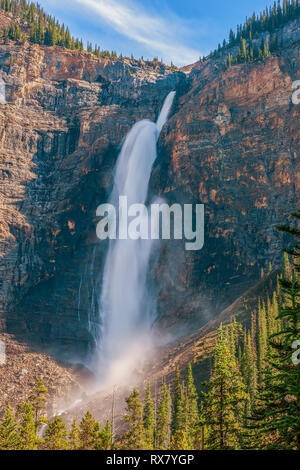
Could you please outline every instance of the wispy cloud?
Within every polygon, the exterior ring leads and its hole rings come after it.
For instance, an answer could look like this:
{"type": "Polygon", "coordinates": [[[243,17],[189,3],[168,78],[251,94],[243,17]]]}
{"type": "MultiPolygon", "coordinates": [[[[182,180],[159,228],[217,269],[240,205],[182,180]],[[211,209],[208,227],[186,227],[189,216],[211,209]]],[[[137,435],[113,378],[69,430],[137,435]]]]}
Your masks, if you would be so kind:
{"type": "Polygon", "coordinates": [[[187,28],[187,24],[179,18],[173,15],[172,18],[167,19],[161,16],[152,14],[143,9],[131,0],[75,0],[75,2],[83,6],[111,26],[118,33],[144,46],[150,55],[161,57],[167,62],[173,61],[177,65],[183,65],[192,63],[196,61],[201,53],[200,51],[184,45],[184,38],[187,28]]]}

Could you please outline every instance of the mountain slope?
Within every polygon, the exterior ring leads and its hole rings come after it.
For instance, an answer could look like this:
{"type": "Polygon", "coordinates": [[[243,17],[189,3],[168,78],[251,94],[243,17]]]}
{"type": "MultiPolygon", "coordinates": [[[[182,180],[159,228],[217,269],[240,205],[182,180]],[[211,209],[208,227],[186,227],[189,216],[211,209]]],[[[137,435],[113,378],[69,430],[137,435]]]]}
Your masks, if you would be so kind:
{"type": "Polygon", "coordinates": [[[300,48],[300,19],[283,27],[282,33],[286,39],[280,57],[273,57],[261,62],[236,65],[224,70],[220,58],[195,65],[189,73],[190,90],[179,98],[174,114],[166,124],[165,133],[160,142],[160,157],[152,178],[152,192],[161,194],[168,202],[205,203],[205,241],[203,249],[197,252],[186,252],[181,242],[167,242],[156,271],[162,287],[160,294],[160,313],[164,323],[169,326],[182,318],[194,328],[195,323],[200,325],[219,313],[259,279],[261,269],[267,270],[270,261],[275,269],[281,265],[281,247],[289,242],[275,228],[280,221],[286,220],[299,202],[299,190],[300,106],[292,104],[293,84],[300,76],[299,52],[300,48]]]}
{"type": "MultiPolygon", "coordinates": [[[[97,57],[86,52],[6,40],[0,44],[0,77],[6,84],[7,103],[0,105],[1,213],[0,310],[3,324],[7,331],[33,342],[39,341],[46,350],[78,360],[88,355],[94,340],[90,326],[91,294],[95,280],[101,272],[105,247],[99,246],[95,231],[97,206],[106,200],[111,189],[113,168],[122,140],[134,122],[143,118],[155,119],[166,95],[173,88],[177,93],[172,114],[159,139],[159,156],[152,175],[150,195],[162,195],[168,202],[205,203],[205,246],[200,252],[186,252],[180,241],[172,241],[162,246],[160,258],[154,260],[149,278],[156,280],[158,295],[159,326],[183,334],[201,326],[219,314],[259,279],[261,268],[266,269],[270,261],[276,269],[281,262],[281,246],[287,242],[275,231],[275,225],[285,220],[297,203],[299,188],[299,107],[291,103],[292,83],[299,78],[299,20],[283,27],[283,48],[280,55],[258,63],[236,65],[224,71],[221,58],[210,59],[179,73],[161,64],[125,59],[97,57]],[[91,263],[95,247],[100,249],[91,272],[91,263]]],[[[5,24],[8,15],[0,11],[0,21],[5,24]]]]}

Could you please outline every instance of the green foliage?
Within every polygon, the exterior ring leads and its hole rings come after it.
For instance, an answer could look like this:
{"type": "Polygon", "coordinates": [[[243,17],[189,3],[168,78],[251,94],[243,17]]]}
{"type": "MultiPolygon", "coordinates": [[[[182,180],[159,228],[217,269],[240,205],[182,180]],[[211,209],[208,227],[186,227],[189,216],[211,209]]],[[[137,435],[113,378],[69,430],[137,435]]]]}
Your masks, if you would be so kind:
{"type": "Polygon", "coordinates": [[[48,390],[43,381],[42,377],[37,377],[35,380],[35,384],[32,392],[29,398],[29,402],[31,403],[34,414],[35,423],[36,431],[40,426],[41,424],[47,422],[45,419],[44,414],[47,402],[48,390]]]}
{"type": "MultiPolygon", "coordinates": [[[[56,45],[70,49],[76,49],[80,51],[84,50],[82,40],[71,36],[69,29],[65,28],[64,24],[60,25],[56,19],[50,15],[47,15],[39,5],[34,3],[21,0],[15,0],[11,2],[6,0],[1,0],[0,6],[3,10],[12,12],[17,18],[21,18],[24,24],[29,27],[29,34],[27,37],[25,32],[22,33],[20,27],[18,19],[12,21],[9,29],[1,32],[0,36],[8,38],[15,41],[22,40],[23,42],[27,39],[34,43],[44,45],[52,46],[56,45]],[[12,4],[14,8],[10,8],[12,4]]],[[[95,46],[95,51],[88,45],[87,50],[99,56],[100,50],[98,46],[95,46]]]]}
{"type": "Polygon", "coordinates": [[[185,405],[186,411],[186,437],[189,444],[189,448],[193,449],[195,445],[196,431],[196,425],[198,421],[199,416],[198,407],[198,396],[195,385],[192,370],[192,366],[190,362],[188,366],[188,371],[186,383],[186,407],[185,405]]]}
{"type": "Polygon", "coordinates": [[[293,260],[290,276],[286,278],[286,274],[279,280],[282,293],[282,300],[279,310],[278,318],[281,323],[280,329],[269,337],[270,349],[267,366],[263,371],[262,382],[257,399],[257,403],[252,418],[255,424],[251,427],[256,429],[260,438],[259,446],[264,448],[300,450],[300,364],[293,360],[293,346],[299,347],[300,333],[300,284],[299,280],[300,266],[300,232],[299,227],[300,211],[294,214],[298,225],[296,227],[280,226],[280,230],[289,233],[295,237],[295,247],[285,251],[292,256],[293,260]]]}
{"type": "MultiPolygon", "coordinates": [[[[128,427],[119,442],[121,448],[130,450],[149,449],[198,450],[215,449],[300,449],[300,368],[297,360],[292,360],[300,341],[300,232],[299,228],[300,212],[295,215],[296,223],[295,227],[281,226],[281,230],[294,236],[296,240],[294,248],[285,250],[282,275],[277,277],[277,284],[272,294],[258,299],[257,309],[251,313],[251,321],[244,327],[234,319],[230,325],[220,327],[213,355],[213,364],[210,379],[206,384],[206,391],[201,402],[197,394],[191,363],[187,366],[186,381],[183,381],[179,367],[177,367],[171,396],[165,378],[162,383],[158,404],[153,399],[149,382],[143,403],[136,388],[126,399],[126,410],[125,421],[128,427]]],[[[69,433],[65,424],[60,416],[55,416],[49,423],[45,415],[48,391],[40,376],[36,381],[29,399],[19,406],[16,416],[9,404],[0,425],[0,449],[7,450],[63,449],[78,450],[107,450],[115,448],[109,421],[102,429],[89,410],[78,425],[75,420],[69,433]],[[38,437],[38,429],[43,422],[48,424],[43,437],[38,437]]]]}
{"type": "MultiPolygon", "coordinates": [[[[25,0],[0,0],[0,8],[6,11],[13,13],[14,17],[9,28],[5,28],[4,31],[0,31],[0,38],[8,38],[14,41],[20,41],[24,42],[28,40],[32,43],[49,46],[58,46],[73,50],[83,51],[84,47],[82,39],[76,38],[71,35],[69,28],[62,24],[53,16],[47,14],[39,4],[25,0]]],[[[118,56],[116,51],[101,50],[97,44],[93,47],[92,43],[87,42],[86,51],[98,57],[107,57],[111,59],[118,59],[123,60],[122,53],[118,56]]],[[[159,60],[156,57],[153,63],[155,63],[159,60]]],[[[133,60],[133,55],[130,56],[133,60]]]]}
{"type": "Polygon", "coordinates": [[[247,399],[246,388],[242,380],[236,358],[232,350],[228,336],[222,327],[220,327],[217,341],[214,352],[214,362],[212,374],[210,381],[206,383],[208,391],[204,396],[205,403],[204,408],[205,421],[208,426],[208,445],[210,449],[233,450],[240,448],[243,421],[242,420],[244,407],[244,403],[247,399]]]}
{"type": "Polygon", "coordinates": [[[95,420],[90,411],[88,410],[85,415],[82,419],[79,426],[80,431],[79,435],[80,439],[80,450],[95,450],[99,443],[99,439],[100,427],[99,423],[95,420]]]}
{"type": "Polygon", "coordinates": [[[34,416],[34,412],[31,403],[27,401],[21,404],[18,408],[18,417],[20,418],[20,422],[18,431],[19,437],[19,442],[18,449],[23,450],[36,450],[38,445],[40,441],[36,435],[36,430],[34,416]]]}
{"type": "Polygon", "coordinates": [[[18,406],[16,416],[10,405],[7,406],[5,414],[0,424],[0,450],[35,450],[39,449],[50,450],[109,450],[114,448],[112,441],[112,437],[110,423],[107,421],[102,429],[89,410],[81,421],[79,427],[75,419],[69,432],[61,416],[55,416],[49,422],[47,418],[39,416],[44,409],[45,401],[41,399],[46,391],[42,378],[38,377],[29,399],[18,406]],[[35,422],[47,424],[42,438],[38,434],[38,428],[35,422]]]}
{"type": "Polygon", "coordinates": [[[173,450],[187,450],[191,449],[189,442],[187,438],[186,432],[182,430],[177,430],[172,436],[170,445],[170,449],[173,450]]]}
{"type": "Polygon", "coordinates": [[[73,450],[79,450],[81,446],[80,433],[80,429],[78,425],[76,420],[73,420],[72,426],[71,429],[69,436],[69,441],[70,449],[73,450]]]}
{"type": "Polygon", "coordinates": [[[20,439],[18,431],[18,423],[16,420],[15,415],[10,405],[7,405],[6,411],[3,419],[0,425],[0,450],[13,450],[19,448],[20,439]]]}
{"type": "Polygon", "coordinates": [[[258,374],[256,354],[255,343],[255,339],[252,335],[250,331],[245,332],[244,344],[243,363],[243,375],[247,388],[249,396],[250,404],[250,408],[251,410],[251,405],[255,395],[257,388],[258,374]]]}
{"type": "Polygon", "coordinates": [[[96,444],[95,449],[98,450],[109,450],[113,449],[113,445],[111,427],[109,421],[106,421],[106,423],[102,430],[99,433],[99,437],[96,444]]]}
{"type": "Polygon", "coordinates": [[[122,439],[122,447],[131,450],[137,450],[145,448],[145,444],[146,438],[144,425],[143,418],[143,404],[140,399],[140,395],[137,389],[133,389],[132,393],[126,399],[127,409],[126,407],[125,421],[128,423],[129,427],[127,431],[124,435],[122,439]]]}
{"type": "Polygon", "coordinates": [[[265,364],[265,360],[267,352],[267,330],[266,313],[266,309],[263,301],[262,306],[259,300],[258,313],[258,326],[257,324],[258,338],[257,340],[258,344],[258,364],[259,376],[259,380],[261,380],[261,375],[265,364]]]}
{"type": "Polygon", "coordinates": [[[205,450],[207,447],[208,431],[208,427],[206,423],[205,412],[205,407],[204,409],[205,404],[203,400],[200,404],[199,409],[199,416],[198,421],[195,428],[195,449],[201,450],[205,450]]]}
{"type": "Polygon", "coordinates": [[[173,402],[172,417],[171,426],[171,430],[172,436],[178,431],[186,431],[186,403],[185,396],[182,384],[181,373],[178,365],[176,368],[175,381],[174,380],[173,402]]]}
{"type": "Polygon", "coordinates": [[[249,18],[247,18],[244,24],[237,25],[236,33],[230,30],[228,42],[223,41],[223,46],[219,45],[217,49],[208,56],[214,58],[220,57],[228,51],[226,61],[226,67],[230,67],[235,64],[242,63],[248,63],[254,61],[261,61],[273,55],[279,55],[282,47],[279,37],[280,28],[290,21],[300,17],[300,4],[298,0],[278,0],[278,3],[274,2],[273,7],[268,7],[258,15],[254,14],[249,18]],[[238,46],[238,53],[233,56],[233,48],[238,46]],[[260,36],[262,38],[258,45],[260,36]]]}
{"type": "MultiPolygon", "coordinates": [[[[283,0],[282,2],[274,3],[273,7],[268,7],[258,15],[254,14],[243,23],[237,26],[236,34],[230,29],[228,42],[224,39],[222,45],[220,43],[217,49],[208,56],[214,58],[219,57],[227,51],[226,67],[230,67],[237,63],[248,62],[267,59],[270,55],[280,54],[281,42],[277,31],[288,22],[300,16],[300,6],[298,0],[283,0]],[[234,57],[232,51],[235,46],[240,47],[238,52],[234,57]],[[261,36],[262,42],[257,46],[257,40],[261,36]],[[268,41],[263,40],[268,34],[268,41]]],[[[22,0],[1,0],[0,7],[4,10],[12,13],[23,21],[30,30],[28,38],[31,42],[43,45],[64,47],[69,49],[82,51],[84,49],[82,40],[72,36],[68,28],[58,22],[55,17],[46,14],[39,4],[22,0]]],[[[2,32],[0,36],[9,38],[16,41],[26,41],[26,33],[21,31],[19,21],[14,20],[9,28],[2,32]]],[[[101,50],[98,45],[93,46],[88,41],[86,50],[92,54],[103,57],[117,58],[116,51],[101,50]]],[[[153,64],[159,63],[158,57],[153,57],[153,64]]],[[[171,68],[174,72],[177,68],[171,63],[171,68]]],[[[118,59],[123,59],[122,53],[118,59]]],[[[200,60],[205,61],[207,57],[200,60]]]]}
{"type": "Polygon", "coordinates": [[[50,421],[45,432],[43,444],[43,449],[48,450],[69,450],[69,443],[67,439],[68,433],[66,425],[63,421],[61,417],[56,415],[52,421],[50,421]]]}
{"type": "Polygon", "coordinates": [[[145,432],[145,436],[147,445],[147,448],[152,449],[154,448],[155,432],[155,415],[154,400],[152,399],[150,382],[148,382],[145,400],[144,403],[144,409],[143,420],[145,432]]]}
{"type": "Polygon", "coordinates": [[[157,415],[157,428],[156,441],[157,449],[162,449],[160,450],[168,449],[170,440],[170,434],[171,412],[171,398],[169,390],[165,380],[163,380],[161,388],[160,398],[157,415]]]}
{"type": "Polygon", "coordinates": [[[109,422],[107,421],[101,430],[99,423],[95,420],[90,411],[87,411],[86,415],[81,421],[79,427],[75,419],[73,422],[71,429],[68,440],[68,448],[72,450],[109,450],[113,448],[111,428],[109,422]]]}

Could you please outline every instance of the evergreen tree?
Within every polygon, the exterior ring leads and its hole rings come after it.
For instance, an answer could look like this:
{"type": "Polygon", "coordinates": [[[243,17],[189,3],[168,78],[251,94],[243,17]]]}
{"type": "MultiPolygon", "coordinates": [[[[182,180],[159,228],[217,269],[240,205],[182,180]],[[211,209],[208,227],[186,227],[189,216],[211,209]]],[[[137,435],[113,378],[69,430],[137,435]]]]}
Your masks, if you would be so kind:
{"type": "Polygon", "coordinates": [[[230,348],[231,354],[236,355],[240,341],[243,336],[243,330],[242,325],[238,322],[237,321],[235,317],[234,317],[230,325],[229,325],[224,329],[224,333],[228,339],[228,343],[230,348]]]}
{"type": "Polygon", "coordinates": [[[5,414],[0,424],[0,450],[15,450],[19,449],[20,439],[18,433],[18,423],[16,420],[15,415],[10,405],[7,405],[5,414]]]}
{"type": "Polygon", "coordinates": [[[240,50],[239,54],[240,58],[242,61],[246,61],[247,55],[246,45],[246,41],[242,36],[240,39],[240,50]]]}
{"type": "Polygon", "coordinates": [[[289,255],[288,252],[285,251],[283,255],[283,274],[284,278],[289,279],[291,275],[292,271],[292,267],[289,259],[289,255]]]}
{"type": "Polygon", "coordinates": [[[196,425],[198,421],[199,417],[198,410],[198,396],[194,382],[191,362],[188,366],[188,371],[186,383],[186,423],[187,439],[189,443],[190,449],[193,449],[195,445],[196,425]]]}
{"type": "Polygon", "coordinates": [[[73,421],[71,429],[69,436],[69,441],[70,449],[73,450],[79,450],[81,447],[80,433],[80,429],[78,425],[76,420],[73,420],[73,421]]]}
{"type": "Polygon", "coordinates": [[[228,53],[227,60],[227,66],[230,67],[232,66],[233,59],[231,53],[228,53]]]}
{"type": "Polygon", "coordinates": [[[258,350],[258,369],[259,373],[258,377],[260,383],[262,379],[262,372],[265,365],[265,360],[267,352],[267,329],[266,310],[264,302],[259,301],[258,308],[258,319],[257,332],[258,336],[257,340],[258,350]]]}
{"type": "Polygon", "coordinates": [[[229,38],[229,45],[233,45],[235,40],[235,35],[232,29],[230,29],[229,38]]]}
{"type": "Polygon", "coordinates": [[[72,47],[72,41],[70,33],[68,27],[66,29],[64,42],[64,46],[67,48],[71,49],[72,47]]]}
{"type": "Polygon", "coordinates": [[[132,450],[139,450],[145,448],[145,432],[143,420],[143,405],[140,399],[140,395],[137,389],[134,389],[132,393],[126,399],[127,408],[126,409],[125,421],[128,423],[129,427],[127,431],[124,435],[122,439],[122,446],[127,449],[132,450]]]}
{"type": "Polygon", "coordinates": [[[204,450],[207,448],[206,443],[207,445],[208,431],[208,427],[206,423],[205,412],[205,408],[204,410],[205,404],[203,400],[200,404],[198,421],[196,425],[195,442],[195,448],[199,450],[204,450]]]}
{"type": "Polygon", "coordinates": [[[85,415],[82,419],[79,426],[80,432],[79,436],[80,438],[80,450],[95,450],[98,444],[99,438],[100,426],[98,422],[94,418],[89,410],[88,410],[85,415]]]}
{"type": "Polygon", "coordinates": [[[34,415],[33,409],[31,403],[28,401],[21,404],[18,408],[18,417],[20,418],[19,433],[19,437],[20,439],[18,448],[22,450],[36,450],[39,440],[36,434],[34,415]]]}
{"type": "MultiPolygon", "coordinates": [[[[40,5],[32,2],[25,2],[22,0],[0,0],[0,7],[14,14],[14,16],[22,19],[22,24],[15,17],[11,22],[10,27],[5,29],[3,34],[0,33],[0,37],[8,37],[12,40],[25,42],[27,38],[33,43],[44,44],[50,46],[59,45],[71,49],[83,50],[83,42],[77,38],[73,38],[68,28],[64,24],[60,25],[56,19],[44,12],[40,5]]],[[[98,57],[100,54],[99,46],[95,46],[94,53],[98,57]]],[[[92,46],[89,42],[87,50],[93,52],[92,46]]],[[[116,57],[116,52],[112,51],[111,57],[116,57]]]]}
{"type": "Polygon", "coordinates": [[[145,400],[144,403],[144,411],[143,420],[146,438],[147,448],[152,449],[154,448],[155,426],[155,416],[154,401],[151,395],[151,387],[150,382],[148,382],[145,400]]]}
{"type": "Polygon", "coordinates": [[[45,411],[47,400],[48,390],[44,383],[42,377],[37,377],[35,380],[35,384],[32,392],[29,398],[29,402],[31,403],[34,414],[35,425],[36,431],[42,423],[48,422],[43,415],[45,411]]]}
{"type": "Polygon", "coordinates": [[[182,383],[181,375],[179,366],[176,367],[174,386],[173,397],[172,417],[171,426],[171,434],[174,435],[178,431],[186,431],[186,402],[183,388],[182,383]]]}
{"type": "Polygon", "coordinates": [[[248,331],[245,336],[244,353],[244,374],[243,374],[249,395],[250,405],[251,409],[251,404],[254,398],[257,388],[257,373],[256,356],[254,348],[254,340],[251,335],[251,331],[248,331]]]}
{"type": "Polygon", "coordinates": [[[101,430],[99,434],[99,438],[96,445],[96,450],[111,450],[113,447],[111,428],[109,421],[106,421],[106,423],[102,430],[101,430]]]}
{"type": "Polygon", "coordinates": [[[50,421],[45,432],[43,443],[43,448],[47,450],[65,450],[69,449],[69,443],[67,439],[68,433],[66,426],[61,417],[56,415],[52,421],[50,421]]]}
{"type": "MultiPolygon", "coordinates": [[[[283,0],[282,4],[279,2],[271,8],[267,8],[257,16],[254,12],[251,18],[246,18],[245,23],[237,25],[237,30],[236,35],[231,28],[229,34],[229,38],[228,42],[224,39],[221,46],[219,42],[217,50],[210,53],[209,57],[221,57],[223,52],[231,48],[231,53],[234,49],[232,47],[240,45],[240,49],[237,55],[233,58],[229,53],[226,60],[226,67],[234,63],[247,62],[266,59],[271,54],[280,54],[280,46],[278,37],[279,29],[288,22],[296,18],[300,18],[300,8],[298,0],[283,0]],[[266,37],[270,36],[270,44],[265,44],[260,48],[253,44],[253,40],[258,38],[263,32],[266,37]]],[[[83,44],[81,40],[73,38],[69,30],[64,24],[60,25],[56,19],[44,12],[40,5],[32,2],[23,2],[23,0],[1,0],[0,4],[3,9],[22,19],[22,27],[25,31],[20,30],[19,22],[15,22],[14,28],[10,32],[10,38],[13,40],[20,40],[25,41],[25,36],[28,35],[32,43],[45,44],[49,46],[58,45],[72,49],[83,50],[83,44]]],[[[86,50],[98,56],[116,58],[116,51],[100,51],[98,46],[93,47],[89,42],[86,50]]],[[[155,63],[159,62],[156,56],[152,61],[155,63]]],[[[4,37],[8,37],[7,33],[4,37]]],[[[118,58],[122,58],[121,54],[118,58]]]]}
{"type": "Polygon", "coordinates": [[[172,436],[170,445],[170,449],[173,450],[190,450],[190,445],[186,435],[186,432],[182,430],[177,430],[172,436]]]}
{"type": "Polygon", "coordinates": [[[267,366],[264,371],[261,392],[257,399],[257,405],[252,416],[256,429],[261,438],[260,445],[264,448],[287,449],[295,449],[300,450],[300,364],[293,360],[293,345],[298,344],[300,336],[300,284],[299,280],[300,266],[300,232],[299,228],[300,211],[294,214],[298,227],[281,226],[277,228],[296,237],[295,248],[284,250],[293,257],[292,271],[289,278],[283,277],[279,280],[282,292],[282,303],[279,308],[279,318],[282,323],[279,331],[270,335],[269,342],[271,349],[267,366]]]}
{"type": "Polygon", "coordinates": [[[230,449],[239,449],[242,431],[242,420],[244,407],[244,403],[247,397],[245,390],[245,386],[242,381],[236,359],[231,350],[227,335],[225,335],[224,329],[220,327],[217,341],[214,352],[214,363],[212,375],[210,380],[207,384],[208,391],[205,395],[205,420],[208,427],[208,447],[211,449],[219,449],[223,450],[230,449]]]}
{"type": "Polygon", "coordinates": [[[156,438],[157,448],[163,450],[168,449],[170,440],[170,433],[171,411],[171,399],[169,390],[165,380],[165,378],[162,383],[159,406],[158,405],[157,422],[157,434],[156,438]]]}

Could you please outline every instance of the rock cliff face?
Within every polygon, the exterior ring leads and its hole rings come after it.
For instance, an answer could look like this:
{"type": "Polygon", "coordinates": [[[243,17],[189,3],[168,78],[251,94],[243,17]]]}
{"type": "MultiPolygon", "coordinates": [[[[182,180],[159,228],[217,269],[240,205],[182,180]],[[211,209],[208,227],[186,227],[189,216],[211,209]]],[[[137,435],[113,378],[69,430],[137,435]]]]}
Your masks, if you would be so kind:
{"type": "Polygon", "coordinates": [[[272,57],[261,63],[237,65],[225,71],[218,62],[210,61],[184,69],[189,73],[189,90],[176,102],[176,111],[166,124],[164,137],[160,143],[160,156],[157,167],[153,173],[152,185],[166,200],[205,204],[205,244],[203,250],[196,252],[186,252],[181,243],[166,243],[157,270],[162,288],[160,295],[160,313],[163,323],[169,326],[183,318],[194,328],[196,323],[202,324],[218,313],[259,278],[261,269],[268,270],[268,263],[277,268],[282,258],[281,247],[289,241],[278,234],[275,226],[286,220],[299,201],[300,106],[292,104],[292,82],[300,78],[300,22],[295,21],[283,28],[281,40],[284,46],[280,57],[272,57]]]}
{"type": "MultiPolygon", "coordinates": [[[[96,277],[101,276],[105,245],[100,246],[95,234],[97,206],[106,200],[112,186],[113,168],[122,140],[134,122],[144,118],[155,119],[166,95],[172,88],[177,90],[172,116],[163,131],[159,143],[159,155],[151,180],[151,194],[159,194],[171,202],[205,203],[205,246],[200,252],[185,252],[181,243],[172,241],[162,247],[160,258],[154,260],[150,278],[158,279],[159,321],[162,326],[201,324],[224,308],[259,277],[260,269],[279,262],[282,240],[273,228],[295,208],[299,186],[296,164],[299,157],[299,107],[291,104],[292,82],[300,78],[299,51],[299,24],[294,23],[292,37],[286,27],[286,44],[281,56],[256,64],[235,66],[225,72],[219,63],[211,61],[176,72],[161,65],[134,61],[105,59],[60,48],[8,42],[0,44],[0,77],[6,84],[6,104],[0,104],[0,316],[2,328],[35,341],[38,337],[44,348],[66,356],[84,357],[92,344],[93,321],[91,300],[96,277]]],[[[7,18],[3,13],[0,19],[4,25],[7,18]]]]}

